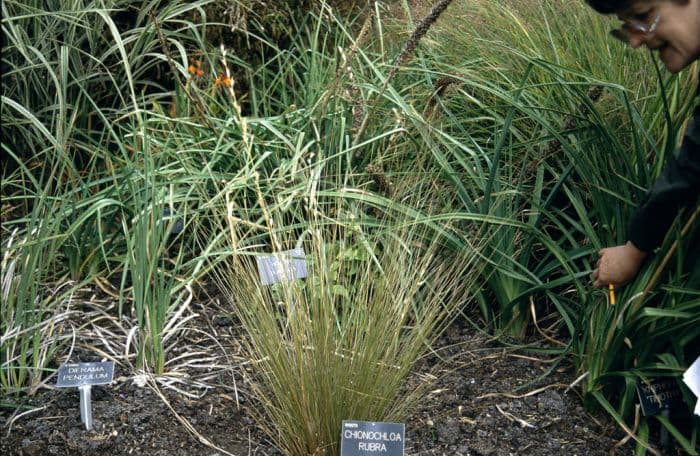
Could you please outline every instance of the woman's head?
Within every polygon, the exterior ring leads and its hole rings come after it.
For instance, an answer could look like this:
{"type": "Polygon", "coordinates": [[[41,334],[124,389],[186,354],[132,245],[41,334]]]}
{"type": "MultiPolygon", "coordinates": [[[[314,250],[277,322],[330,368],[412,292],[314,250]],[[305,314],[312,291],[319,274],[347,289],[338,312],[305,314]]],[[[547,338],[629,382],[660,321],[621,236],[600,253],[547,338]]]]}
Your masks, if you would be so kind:
{"type": "Polygon", "coordinates": [[[661,59],[669,71],[677,72],[689,65],[700,57],[700,0],[586,0],[595,10],[604,14],[616,14],[623,22],[622,27],[614,35],[622,38],[633,48],[644,46],[657,51],[661,59]]]}

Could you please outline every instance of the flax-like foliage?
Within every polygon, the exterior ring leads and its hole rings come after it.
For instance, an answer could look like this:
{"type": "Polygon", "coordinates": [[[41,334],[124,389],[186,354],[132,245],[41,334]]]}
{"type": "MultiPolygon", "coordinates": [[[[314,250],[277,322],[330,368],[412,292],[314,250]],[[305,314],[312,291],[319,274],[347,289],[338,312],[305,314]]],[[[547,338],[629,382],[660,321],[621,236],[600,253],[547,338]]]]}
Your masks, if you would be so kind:
{"type": "MultiPolygon", "coordinates": [[[[599,248],[624,242],[630,213],[672,152],[693,104],[694,68],[678,76],[659,75],[648,55],[633,53],[607,41],[607,21],[578,5],[553,0],[536,2],[473,2],[454,5],[432,31],[434,40],[422,50],[422,59],[414,65],[416,73],[404,69],[402,80],[393,82],[399,94],[386,96],[397,106],[413,105],[425,118],[403,110],[404,119],[419,133],[424,154],[403,159],[395,152],[390,163],[396,169],[406,162],[441,175],[460,212],[496,221],[475,234],[485,241],[484,291],[479,297],[484,323],[507,335],[519,337],[540,333],[543,323],[557,331],[544,335],[551,350],[572,358],[586,379],[583,384],[588,406],[602,405],[621,422],[633,422],[634,385],[655,375],[676,377],[698,354],[693,347],[699,320],[693,295],[698,286],[694,256],[684,250],[697,231],[696,224],[688,225],[677,248],[673,248],[674,232],[655,260],[648,263],[635,282],[617,291],[624,306],[610,307],[605,304],[606,294],[592,289],[588,278],[599,248]],[[421,92],[424,79],[433,84],[432,93],[421,92]],[[660,275],[670,282],[658,291],[660,275]],[[673,330],[688,337],[670,338],[673,330]],[[647,337],[659,328],[659,339],[647,337]]],[[[692,427],[684,438],[671,422],[663,421],[684,448],[690,448],[698,430],[692,427]]],[[[640,449],[647,445],[648,432],[641,432],[640,449]]],[[[648,431],[650,420],[640,419],[648,431]]]]}
{"type": "MultiPolygon", "coordinates": [[[[182,209],[177,202],[182,193],[170,191],[176,182],[167,166],[173,159],[174,148],[152,160],[152,149],[145,150],[139,137],[154,136],[161,140],[161,131],[144,127],[141,108],[167,96],[162,85],[151,77],[165,60],[153,23],[149,23],[149,12],[157,16],[160,24],[168,25],[167,36],[177,39],[179,68],[186,74],[187,56],[182,44],[196,41],[196,33],[189,35],[171,27],[189,11],[198,11],[204,2],[173,2],[158,11],[152,1],[139,12],[133,10],[133,2],[117,0],[106,2],[79,0],[68,2],[2,2],[2,24],[3,42],[2,65],[3,171],[2,188],[3,274],[5,297],[2,301],[2,373],[4,390],[18,391],[41,382],[44,366],[51,362],[56,340],[71,338],[66,325],[60,324],[73,310],[68,299],[75,287],[122,272],[122,302],[135,302],[128,285],[136,285],[157,295],[154,303],[145,292],[138,296],[138,323],[142,328],[140,354],[148,350],[164,351],[157,328],[162,327],[173,292],[176,296],[181,284],[165,283],[154,280],[164,269],[153,266],[161,262],[165,241],[147,247],[147,239],[163,241],[167,223],[176,219],[163,217],[163,207],[182,209]],[[136,262],[133,254],[150,254],[151,274],[128,274],[136,262]],[[136,239],[136,231],[141,230],[141,246],[136,239]],[[153,163],[163,164],[167,169],[156,169],[153,163]],[[138,220],[151,220],[150,228],[138,220]]],[[[163,358],[151,368],[162,372],[163,358]]],[[[191,24],[183,29],[195,31],[202,26],[191,24]]],[[[129,316],[132,306],[119,306],[129,316]]]]}

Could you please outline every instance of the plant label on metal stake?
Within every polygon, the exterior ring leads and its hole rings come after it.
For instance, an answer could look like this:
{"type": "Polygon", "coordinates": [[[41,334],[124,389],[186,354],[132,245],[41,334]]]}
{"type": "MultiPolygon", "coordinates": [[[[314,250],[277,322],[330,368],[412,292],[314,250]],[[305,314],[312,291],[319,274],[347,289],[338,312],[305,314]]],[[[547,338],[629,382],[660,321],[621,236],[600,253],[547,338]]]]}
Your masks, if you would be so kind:
{"type": "Polygon", "coordinates": [[[91,396],[91,386],[96,385],[110,384],[113,380],[114,368],[114,362],[109,361],[107,362],[95,362],[68,364],[61,365],[58,372],[58,378],[56,386],[60,388],[71,387],[78,387],[80,391],[80,408],[81,420],[85,425],[88,431],[92,430],[93,421],[92,419],[91,396]]]}
{"type": "Polygon", "coordinates": [[[379,454],[390,456],[404,456],[404,442],[405,424],[399,423],[373,422],[342,420],[341,447],[341,456],[366,456],[379,454]]]}
{"type": "Polygon", "coordinates": [[[260,278],[263,285],[269,285],[284,281],[290,281],[307,277],[307,269],[304,248],[295,249],[281,252],[270,255],[260,256],[256,258],[260,278]]]}

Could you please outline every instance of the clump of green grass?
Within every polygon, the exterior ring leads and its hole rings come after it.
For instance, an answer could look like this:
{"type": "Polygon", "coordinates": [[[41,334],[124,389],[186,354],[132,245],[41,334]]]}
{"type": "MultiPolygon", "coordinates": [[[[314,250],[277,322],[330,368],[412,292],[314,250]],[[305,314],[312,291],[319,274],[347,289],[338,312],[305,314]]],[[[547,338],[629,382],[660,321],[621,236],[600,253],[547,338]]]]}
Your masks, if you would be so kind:
{"type": "Polygon", "coordinates": [[[61,214],[54,211],[60,210],[60,202],[41,192],[34,201],[32,211],[21,223],[17,222],[7,237],[3,236],[0,282],[1,286],[0,325],[0,384],[3,394],[16,394],[33,390],[40,385],[47,365],[52,359],[61,339],[65,336],[61,322],[70,312],[70,294],[76,284],[55,275],[56,268],[60,269],[61,244],[65,241],[61,214]]]}
{"type": "MultiPolygon", "coordinates": [[[[200,233],[218,284],[245,330],[245,349],[254,367],[251,380],[261,404],[259,422],[283,451],[289,454],[337,454],[340,425],[342,419],[401,420],[416,395],[400,393],[411,368],[468,298],[474,275],[468,271],[477,257],[476,248],[466,246],[460,253],[446,253],[443,244],[455,241],[449,214],[426,214],[415,208],[433,205],[429,184],[401,202],[367,189],[368,176],[354,171],[351,165],[357,149],[345,138],[353,123],[345,121],[345,99],[324,91],[337,83],[321,57],[306,50],[320,50],[326,41],[326,26],[316,25],[286,55],[285,72],[304,90],[298,91],[274,79],[264,98],[258,87],[251,91],[257,113],[267,117],[244,116],[235,97],[229,101],[230,120],[220,133],[233,141],[221,141],[211,154],[209,173],[218,177],[199,189],[209,197],[205,210],[209,235],[200,233]],[[309,273],[308,278],[263,287],[257,274],[256,256],[282,252],[297,247],[305,249],[309,273]],[[227,159],[223,146],[234,149],[242,165],[226,175],[219,174],[219,158],[227,159]],[[296,103],[308,99],[315,108],[324,99],[323,109],[299,108],[296,103]],[[288,108],[280,116],[279,107],[286,104],[288,108]],[[429,200],[417,202],[419,194],[429,200]]],[[[385,138],[398,137],[399,129],[394,126],[365,138],[362,147],[375,145],[385,138]]],[[[405,189],[397,188],[400,195],[410,195],[405,189]]]]}
{"type": "MultiPolygon", "coordinates": [[[[129,143],[129,133],[143,134],[141,120],[160,117],[156,113],[143,110],[150,102],[168,100],[166,91],[153,77],[165,61],[151,16],[167,26],[166,37],[176,42],[181,72],[186,74],[187,49],[197,42],[197,31],[205,25],[178,23],[187,11],[199,11],[205,2],[171,2],[158,11],[152,2],[139,13],[131,9],[133,2],[118,0],[103,2],[77,0],[59,3],[7,1],[2,3],[4,43],[2,61],[3,172],[2,186],[3,206],[9,205],[9,220],[3,216],[3,241],[12,232],[13,244],[5,244],[3,318],[3,385],[16,390],[40,383],[42,370],[52,359],[55,345],[46,331],[56,314],[60,297],[45,293],[47,287],[60,286],[62,293],[71,291],[63,282],[82,284],[120,272],[127,274],[134,262],[133,249],[155,262],[164,261],[161,254],[165,242],[148,244],[147,240],[164,231],[162,216],[163,205],[178,206],[181,193],[163,191],[168,197],[143,191],[151,184],[167,181],[175,187],[169,165],[178,159],[160,154],[163,170],[148,169],[137,140],[129,143]],[[144,214],[153,215],[151,229],[131,220],[149,219],[144,214]],[[134,236],[137,226],[145,240],[139,244],[134,236]],[[151,209],[160,209],[162,214],[151,214],[151,209]]],[[[129,282],[142,285],[139,304],[140,322],[146,331],[147,322],[162,322],[169,307],[171,290],[176,296],[181,283],[160,283],[160,301],[150,305],[147,294],[154,283],[149,275],[129,282]]],[[[154,128],[145,135],[162,138],[162,133],[154,128]]],[[[157,349],[163,345],[152,337],[145,337],[157,349]]],[[[128,293],[125,279],[123,296],[128,293]]]]}

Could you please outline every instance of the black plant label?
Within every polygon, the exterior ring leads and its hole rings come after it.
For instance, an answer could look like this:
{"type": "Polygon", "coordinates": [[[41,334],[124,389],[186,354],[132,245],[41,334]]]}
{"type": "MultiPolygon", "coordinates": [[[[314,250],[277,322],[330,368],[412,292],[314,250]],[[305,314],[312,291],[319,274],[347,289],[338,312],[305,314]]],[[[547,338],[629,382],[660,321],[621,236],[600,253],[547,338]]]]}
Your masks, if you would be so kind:
{"type": "Polygon", "coordinates": [[[373,455],[400,456],[404,456],[404,441],[405,425],[398,423],[355,421],[344,420],[342,423],[341,440],[341,456],[368,456],[373,455]]]}
{"type": "Polygon", "coordinates": [[[644,416],[651,416],[660,414],[665,409],[670,411],[678,409],[683,406],[683,397],[679,386],[675,379],[669,379],[652,379],[646,382],[638,382],[636,386],[637,391],[644,416]]]}

